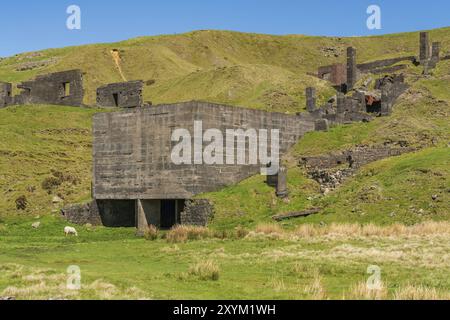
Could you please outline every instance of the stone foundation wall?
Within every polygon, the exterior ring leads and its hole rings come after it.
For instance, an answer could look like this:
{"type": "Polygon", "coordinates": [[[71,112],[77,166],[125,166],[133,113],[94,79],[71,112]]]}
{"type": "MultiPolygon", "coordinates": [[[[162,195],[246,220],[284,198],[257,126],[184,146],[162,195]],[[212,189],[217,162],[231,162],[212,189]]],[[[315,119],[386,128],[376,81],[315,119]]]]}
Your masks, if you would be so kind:
{"type": "Polygon", "coordinates": [[[214,213],[214,208],[212,204],[208,200],[204,199],[197,199],[193,200],[186,200],[184,210],[182,211],[180,216],[182,225],[186,225],[205,226],[207,225],[209,220],[213,217],[214,213]]]}
{"type": "Polygon", "coordinates": [[[67,220],[72,223],[82,225],[88,224],[97,225],[102,225],[102,220],[99,213],[99,209],[96,201],[95,200],[88,203],[71,205],[64,208],[61,211],[62,216],[67,220]]]}

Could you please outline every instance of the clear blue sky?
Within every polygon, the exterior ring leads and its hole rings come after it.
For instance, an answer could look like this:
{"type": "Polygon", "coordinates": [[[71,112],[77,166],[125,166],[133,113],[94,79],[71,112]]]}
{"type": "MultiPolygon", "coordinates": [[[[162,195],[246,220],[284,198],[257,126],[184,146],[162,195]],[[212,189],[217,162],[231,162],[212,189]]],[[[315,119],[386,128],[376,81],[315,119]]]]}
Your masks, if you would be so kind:
{"type": "Polygon", "coordinates": [[[296,34],[345,36],[379,34],[422,30],[450,26],[450,0],[430,0],[421,2],[413,0],[272,0],[111,0],[40,0],[23,0],[21,1],[2,1],[0,8],[0,23],[1,37],[0,56],[7,56],[22,52],[48,48],[102,42],[112,42],[145,35],[171,34],[203,29],[214,29],[275,34],[296,34]],[[72,4],[80,6],[82,13],[82,29],[69,31],[66,27],[67,14],[65,9],[72,4]],[[366,27],[367,7],[372,4],[380,5],[382,15],[382,30],[370,30],[366,27]]]}

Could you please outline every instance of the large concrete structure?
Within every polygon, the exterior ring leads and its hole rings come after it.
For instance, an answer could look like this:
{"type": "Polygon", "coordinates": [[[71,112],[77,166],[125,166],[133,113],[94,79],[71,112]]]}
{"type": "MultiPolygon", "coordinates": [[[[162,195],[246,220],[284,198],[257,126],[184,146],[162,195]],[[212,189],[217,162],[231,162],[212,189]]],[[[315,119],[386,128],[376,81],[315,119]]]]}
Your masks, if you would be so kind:
{"type": "MultiPolygon", "coordinates": [[[[198,156],[202,157],[202,150],[194,150],[189,157],[193,164],[175,164],[171,156],[172,149],[176,143],[172,141],[172,135],[176,129],[185,129],[194,136],[196,128],[193,123],[201,121],[200,137],[207,129],[216,129],[224,133],[228,130],[280,130],[280,153],[287,151],[305,132],[314,130],[314,120],[307,114],[301,116],[289,115],[201,102],[189,102],[148,108],[140,108],[111,113],[102,113],[94,115],[93,140],[94,164],[93,195],[99,202],[99,209],[104,221],[109,220],[109,225],[114,225],[114,216],[129,225],[134,223],[137,216],[137,225],[141,227],[149,223],[162,227],[167,227],[180,222],[185,201],[200,193],[216,191],[259,173],[261,169],[261,164],[239,164],[235,161],[229,164],[207,164],[198,161],[198,156]]],[[[243,145],[232,141],[233,155],[237,157],[237,150],[249,148],[250,143],[246,139],[243,145]]],[[[247,161],[252,152],[247,149],[246,155],[247,161]]],[[[204,148],[212,142],[202,142],[204,148]]]]}
{"type": "Polygon", "coordinates": [[[13,102],[15,104],[51,104],[60,105],[79,106],[83,104],[84,91],[83,90],[83,78],[81,70],[69,70],[71,71],[66,71],[43,75],[39,76],[34,80],[24,82],[18,85],[18,88],[23,90],[20,94],[14,97],[13,102]]]}
{"type": "Polygon", "coordinates": [[[130,108],[141,107],[143,104],[142,92],[143,90],[143,81],[128,81],[130,82],[115,83],[106,85],[101,87],[97,89],[97,105],[105,107],[115,107],[130,108]]]}

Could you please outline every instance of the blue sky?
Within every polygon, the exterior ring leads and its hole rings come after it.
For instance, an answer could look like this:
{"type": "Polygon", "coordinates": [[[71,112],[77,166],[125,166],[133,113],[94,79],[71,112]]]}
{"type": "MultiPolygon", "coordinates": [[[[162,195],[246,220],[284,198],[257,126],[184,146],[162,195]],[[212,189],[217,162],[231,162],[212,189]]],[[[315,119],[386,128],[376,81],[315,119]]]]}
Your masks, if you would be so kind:
{"type": "Polygon", "coordinates": [[[214,29],[275,34],[296,34],[345,36],[381,34],[429,29],[450,26],[450,0],[431,0],[424,2],[409,0],[316,0],[309,1],[297,0],[143,0],[73,0],[69,1],[63,0],[24,0],[1,2],[0,23],[1,37],[0,56],[7,56],[22,52],[48,48],[102,42],[112,42],[145,35],[171,34],[203,29],[214,29]],[[382,15],[382,30],[370,30],[366,27],[367,7],[372,4],[380,5],[382,15]],[[66,25],[67,15],[66,8],[73,3],[81,8],[81,30],[67,30],[66,25]]]}

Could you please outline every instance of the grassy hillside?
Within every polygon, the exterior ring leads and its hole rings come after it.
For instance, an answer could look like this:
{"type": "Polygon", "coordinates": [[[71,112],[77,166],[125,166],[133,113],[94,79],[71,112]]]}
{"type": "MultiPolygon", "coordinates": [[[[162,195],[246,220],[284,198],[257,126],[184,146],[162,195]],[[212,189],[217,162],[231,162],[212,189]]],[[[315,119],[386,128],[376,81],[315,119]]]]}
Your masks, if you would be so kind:
{"type": "Polygon", "coordinates": [[[151,241],[135,237],[133,229],[117,229],[77,227],[79,238],[64,237],[62,231],[66,223],[58,219],[46,217],[39,219],[42,227],[36,230],[30,227],[36,219],[9,219],[7,224],[0,224],[0,296],[12,296],[21,299],[263,299],[449,299],[450,279],[448,275],[450,268],[448,254],[450,247],[450,227],[448,222],[439,224],[429,223],[408,228],[397,226],[391,228],[361,227],[354,225],[333,226],[328,229],[307,227],[297,229],[289,233],[274,227],[260,227],[257,233],[251,233],[244,239],[230,234],[184,242],[171,242],[161,238],[151,241]],[[67,268],[72,265],[80,266],[82,290],[76,291],[66,289],[67,268]],[[382,285],[379,291],[369,291],[365,285],[369,275],[367,271],[369,265],[380,266],[382,285]]]}
{"type": "Polygon", "coordinates": [[[0,194],[0,216],[9,213],[24,215],[34,214],[38,215],[47,214],[59,207],[63,203],[53,203],[53,197],[59,195],[66,203],[88,199],[90,195],[92,152],[91,121],[92,115],[99,110],[56,106],[19,106],[0,109],[0,194]],[[27,205],[25,210],[17,210],[15,200],[25,195],[27,205]]]}
{"type": "MultiPolygon", "coordinates": [[[[277,111],[294,113],[304,109],[304,90],[306,86],[315,85],[322,100],[328,98],[332,92],[331,88],[325,83],[305,74],[309,72],[315,72],[318,66],[345,61],[346,47],[352,45],[358,49],[358,61],[363,62],[383,58],[418,54],[418,32],[375,37],[333,38],[298,36],[276,36],[219,31],[196,31],[189,33],[177,35],[138,38],[112,44],[102,44],[68,48],[46,50],[41,52],[20,54],[0,61],[0,80],[16,83],[33,77],[38,74],[75,68],[80,68],[85,72],[86,96],[86,103],[91,104],[95,103],[95,89],[101,85],[112,82],[122,81],[122,77],[110,51],[116,50],[120,57],[120,67],[126,80],[139,80],[149,81],[144,91],[145,99],[157,104],[198,99],[277,111]],[[16,71],[22,64],[37,61],[51,61],[50,65],[27,71],[16,71]]],[[[443,52],[450,51],[450,27],[429,32],[431,39],[441,41],[443,52]]]]}
{"type": "MultiPolygon", "coordinates": [[[[261,221],[269,221],[271,216],[284,211],[304,209],[312,205],[326,206],[325,214],[298,221],[332,221],[336,219],[366,221],[375,220],[381,223],[398,221],[417,222],[427,218],[445,219],[448,214],[448,193],[444,192],[441,201],[429,206],[429,197],[449,185],[447,150],[446,145],[449,139],[450,61],[441,62],[431,77],[419,77],[421,67],[409,67],[406,80],[413,86],[401,99],[391,117],[377,119],[370,123],[358,123],[333,128],[330,132],[314,132],[305,136],[287,157],[291,194],[289,204],[275,198],[273,190],[262,184],[264,177],[255,177],[217,193],[205,195],[216,203],[217,213],[213,225],[219,228],[256,224],[261,221]],[[298,157],[305,155],[316,155],[339,150],[359,144],[372,144],[401,140],[415,146],[427,144],[431,149],[425,151],[379,162],[365,168],[359,176],[349,180],[341,190],[324,198],[320,196],[317,184],[308,178],[297,165],[298,157]],[[375,185],[383,195],[364,205],[357,196],[359,190],[375,185]],[[409,215],[410,206],[434,213],[431,215],[409,215]],[[417,176],[417,170],[430,170],[428,174],[417,176]],[[397,194],[402,199],[386,203],[385,199],[397,199],[397,194]],[[398,170],[398,166],[410,169],[398,170]],[[395,202],[401,208],[393,208],[395,202]]],[[[345,60],[345,47],[352,44],[359,49],[358,61],[362,62],[377,58],[418,53],[418,33],[411,33],[368,38],[327,38],[296,36],[274,36],[213,31],[199,31],[181,35],[139,38],[119,43],[48,50],[32,54],[23,54],[0,61],[0,80],[18,82],[45,72],[80,67],[86,72],[87,102],[92,102],[96,86],[113,81],[121,81],[110,51],[117,48],[121,57],[121,69],[127,79],[155,80],[155,84],[145,87],[145,96],[155,102],[202,99],[286,112],[295,112],[304,108],[304,87],[311,85],[317,85],[323,101],[334,92],[327,83],[306,75],[320,65],[345,60]],[[58,61],[55,65],[30,71],[15,71],[18,65],[30,61],[51,59],[58,61]],[[328,57],[323,48],[333,48],[339,57],[328,57]]],[[[42,215],[56,210],[64,204],[85,200],[90,197],[91,162],[91,116],[101,110],[51,106],[18,106],[0,110],[0,188],[3,195],[0,199],[0,214],[42,215]],[[16,200],[26,199],[26,208],[17,211],[16,200]],[[56,195],[65,202],[52,202],[56,195]]],[[[444,52],[450,48],[450,28],[431,31],[432,39],[441,41],[444,52]]]]}
{"type": "Polygon", "coordinates": [[[290,226],[300,223],[359,222],[375,222],[381,224],[390,224],[396,222],[411,224],[426,220],[448,220],[450,216],[450,153],[448,144],[450,140],[450,60],[440,64],[432,77],[416,79],[413,72],[406,78],[411,85],[410,90],[402,96],[395,108],[392,116],[379,118],[369,123],[356,123],[332,128],[329,132],[312,132],[303,137],[285,158],[284,162],[289,169],[288,180],[290,192],[289,202],[277,199],[273,188],[264,185],[265,178],[260,176],[254,177],[219,192],[200,196],[210,198],[216,205],[216,215],[213,225],[218,228],[229,228],[239,226],[254,226],[262,221],[269,222],[272,216],[280,213],[303,210],[312,207],[324,207],[322,214],[289,221],[283,225],[290,226]],[[305,172],[297,166],[301,156],[319,155],[352,147],[356,145],[369,145],[405,141],[410,145],[423,150],[398,157],[389,158],[364,166],[357,176],[347,180],[341,188],[326,196],[321,196],[319,184],[307,178],[305,172]],[[432,195],[438,195],[438,200],[432,201],[432,195]]]}
{"type": "MultiPolygon", "coordinates": [[[[209,228],[177,229],[159,233],[153,242],[136,237],[134,229],[76,226],[80,237],[65,237],[62,230],[68,223],[59,217],[59,207],[90,199],[92,153],[91,120],[94,113],[106,110],[42,105],[0,108],[0,297],[11,296],[21,299],[67,298],[72,299],[135,299],[139,298],[164,299],[449,299],[450,171],[449,143],[450,139],[450,60],[439,64],[430,76],[420,77],[421,67],[408,67],[406,80],[412,87],[399,100],[391,117],[376,118],[372,123],[356,123],[332,128],[329,132],[312,132],[303,137],[283,161],[288,168],[289,200],[277,199],[274,189],[265,185],[263,176],[256,176],[221,191],[199,196],[212,199],[216,212],[209,228]],[[325,154],[359,145],[372,145],[403,140],[421,150],[368,164],[336,190],[325,196],[320,193],[319,186],[297,165],[301,156],[325,154]],[[325,209],[318,215],[273,224],[271,217],[279,213],[302,210],[315,206],[325,209]],[[67,267],[79,265],[82,276],[80,291],[66,289],[67,267]],[[382,279],[381,290],[368,290],[366,284],[370,264],[380,267],[382,279]],[[37,230],[30,225],[40,222],[37,230]]],[[[42,73],[81,67],[86,73],[87,103],[92,103],[97,85],[123,80],[110,52],[116,48],[120,55],[120,67],[125,78],[156,81],[145,88],[145,98],[157,103],[199,99],[292,113],[304,109],[304,87],[317,85],[322,102],[334,93],[328,84],[306,75],[320,65],[345,60],[345,47],[352,44],[359,49],[358,61],[362,62],[385,57],[418,54],[418,33],[413,33],[366,38],[325,38],[298,36],[273,36],[212,31],[200,31],[181,35],[140,38],[118,43],[48,50],[35,54],[23,54],[0,61],[0,80],[18,82],[42,73]],[[24,62],[53,59],[56,64],[29,71],[14,71],[24,62]],[[325,48],[332,48],[338,56],[327,56],[325,48]]],[[[444,52],[450,50],[450,28],[431,31],[432,40],[441,40],[444,52]]]]}

